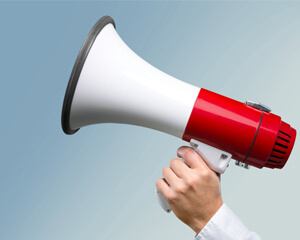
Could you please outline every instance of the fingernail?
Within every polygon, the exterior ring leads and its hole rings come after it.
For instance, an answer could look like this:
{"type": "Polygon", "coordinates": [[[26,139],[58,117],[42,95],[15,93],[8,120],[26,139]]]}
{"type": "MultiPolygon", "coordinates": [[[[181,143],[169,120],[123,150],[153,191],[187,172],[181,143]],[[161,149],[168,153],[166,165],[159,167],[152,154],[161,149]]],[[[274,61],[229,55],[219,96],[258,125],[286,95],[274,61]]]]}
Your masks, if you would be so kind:
{"type": "Polygon", "coordinates": [[[177,151],[178,158],[179,157],[183,157],[183,149],[181,148],[180,147],[177,151]]]}

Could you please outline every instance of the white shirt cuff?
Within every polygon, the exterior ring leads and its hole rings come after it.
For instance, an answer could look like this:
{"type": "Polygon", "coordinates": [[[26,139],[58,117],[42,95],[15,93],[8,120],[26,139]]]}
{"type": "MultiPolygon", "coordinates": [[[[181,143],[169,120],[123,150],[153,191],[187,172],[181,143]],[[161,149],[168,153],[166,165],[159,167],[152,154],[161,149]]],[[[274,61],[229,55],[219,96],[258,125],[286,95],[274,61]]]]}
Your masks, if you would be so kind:
{"type": "Polygon", "coordinates": [[[223,204],[219,210],[215,214],[201,231],[196,237],[195,240],[221,240],[219,239],[226,240],[262,240],[256,233],[250,231],[241,221],[231,210],[227,205],[223,204]]]}

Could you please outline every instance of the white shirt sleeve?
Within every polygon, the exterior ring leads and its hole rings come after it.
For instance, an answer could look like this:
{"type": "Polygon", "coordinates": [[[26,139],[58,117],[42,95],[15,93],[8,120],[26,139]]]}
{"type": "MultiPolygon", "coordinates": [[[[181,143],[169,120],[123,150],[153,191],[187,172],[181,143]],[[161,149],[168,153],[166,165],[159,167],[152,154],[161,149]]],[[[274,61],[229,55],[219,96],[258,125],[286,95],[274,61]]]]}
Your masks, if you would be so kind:
{"type": "Polygon", "coordinates": [[[262,240],[255,232],[251,232],[241,221],[231,210],[227,205],[223,204],[219,210],[215,214],[201,231],[196,237],[195,240],[262,240]]]}

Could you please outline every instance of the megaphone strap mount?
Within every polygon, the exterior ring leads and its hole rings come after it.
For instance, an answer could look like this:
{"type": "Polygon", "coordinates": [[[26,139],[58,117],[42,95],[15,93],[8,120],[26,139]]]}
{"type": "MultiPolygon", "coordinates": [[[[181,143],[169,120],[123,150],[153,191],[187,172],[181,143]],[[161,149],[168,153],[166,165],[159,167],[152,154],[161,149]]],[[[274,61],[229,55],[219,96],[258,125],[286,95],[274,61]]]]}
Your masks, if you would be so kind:
{"type": "Polygon", "coordinates": [[[67,134],[72,134],[76,133],[79,129],[71,129],[70,124],[70,114],[72,102],[76,88],[77,84],[79,78],[86,59],[93,44],[98,35],[101,31],[107,24],[112,24],[115,28],[115,23],[113,19],[109,16],[105,16],[100,19],[97,22],[90,31],[83,44],[78,55],[71,73],[64,99],[62,113],[62,119],[61,119],[63,131],[67,134]]]}

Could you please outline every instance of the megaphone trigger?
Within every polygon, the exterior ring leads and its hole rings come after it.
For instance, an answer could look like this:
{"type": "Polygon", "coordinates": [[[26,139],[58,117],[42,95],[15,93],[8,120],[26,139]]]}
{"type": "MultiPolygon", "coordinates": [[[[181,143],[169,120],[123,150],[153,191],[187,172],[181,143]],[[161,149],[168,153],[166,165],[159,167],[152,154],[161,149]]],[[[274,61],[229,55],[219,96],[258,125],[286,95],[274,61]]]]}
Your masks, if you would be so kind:
{"type": "Polygon", "coordinates": [[[214,171],[221,174],[225,172],[226,168],[227,168],[232,157],[230,153],[223,151],[219,149],[203,143],[199,141],[192,139],[191,138],[190,144],[193,148],[203,159],[210,168],[214,171]]]}

